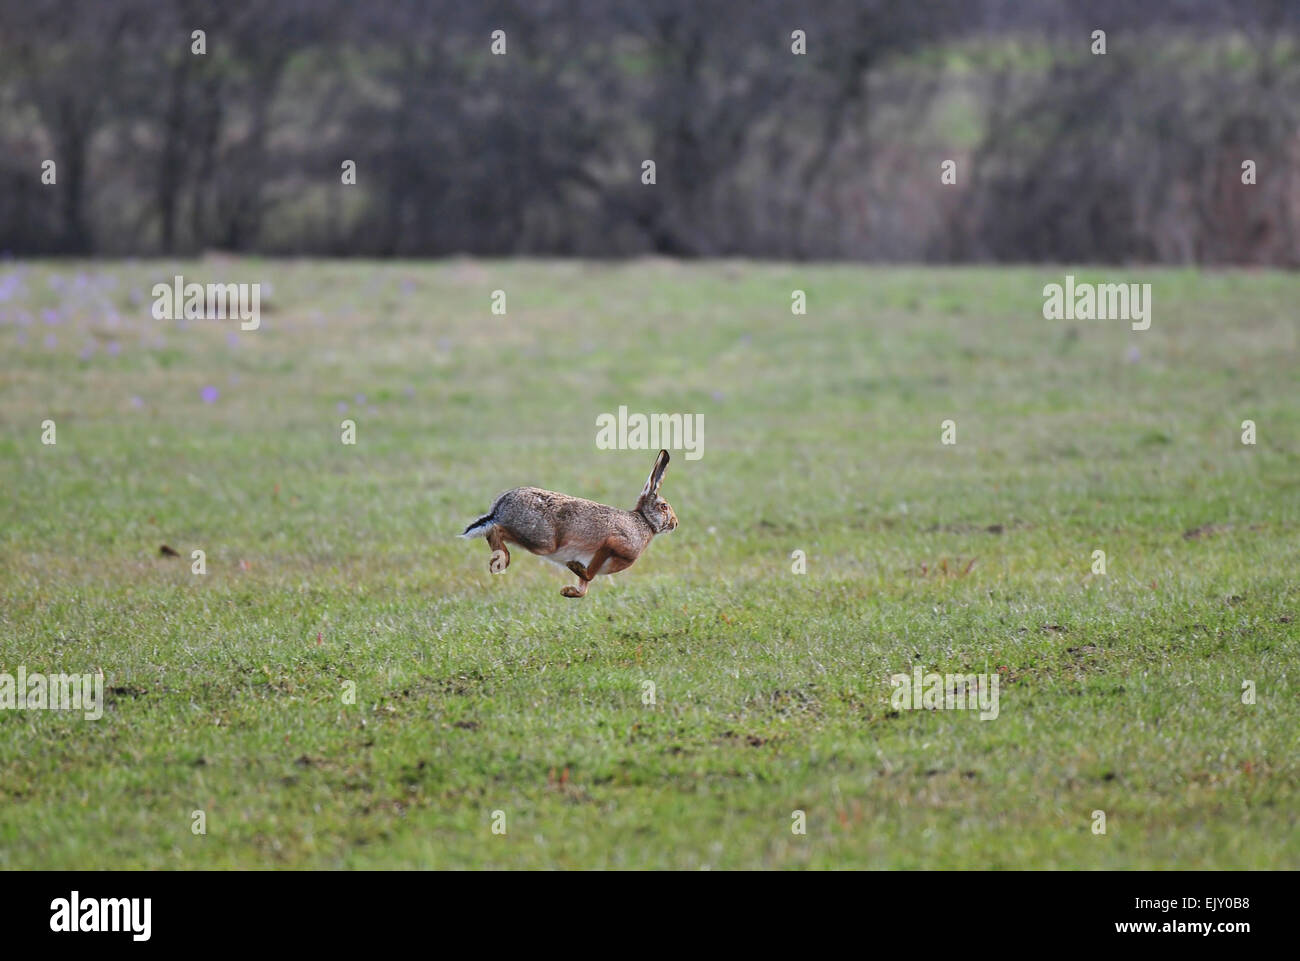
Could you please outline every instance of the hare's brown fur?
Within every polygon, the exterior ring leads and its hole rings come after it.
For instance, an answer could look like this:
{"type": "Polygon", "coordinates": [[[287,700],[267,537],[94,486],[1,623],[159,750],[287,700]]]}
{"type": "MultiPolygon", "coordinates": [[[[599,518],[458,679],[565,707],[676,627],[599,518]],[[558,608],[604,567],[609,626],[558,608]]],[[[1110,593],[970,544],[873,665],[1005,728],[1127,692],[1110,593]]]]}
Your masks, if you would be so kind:
{"type": "Polygon", "coordinates": [[[662,450],[633,510],[624,510],[581,498],[534,487],[519,487],[505,492],[495,500],[489,513],[470,525],[462,536],[485,536],[493,553],[488,568],[494,573],[502,573],[511,562],[507,544],[516,544],[576,573],[580,584],[563,588],[565,597],[584,597],[589,582],[600,574],[613,574],[631,565],[647,547],[655,534],[676,528],[677,520],[672,508],[657,494],[668,460],[668,453],[662,450]]]}

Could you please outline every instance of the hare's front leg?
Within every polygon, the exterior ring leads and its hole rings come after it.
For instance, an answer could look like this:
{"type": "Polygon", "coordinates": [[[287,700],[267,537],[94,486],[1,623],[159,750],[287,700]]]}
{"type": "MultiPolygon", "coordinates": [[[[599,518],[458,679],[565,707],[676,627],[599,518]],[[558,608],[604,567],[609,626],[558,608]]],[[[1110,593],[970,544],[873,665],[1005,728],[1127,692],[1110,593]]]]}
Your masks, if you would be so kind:
{"type": "Polygon", "coordinates": [[[573,598],[580,598],[585,596],[589,584],[593,578],[594,574],[589,575],[587,570],[578,560],[571,560],[566,566],[579,577],[579,584],[575,586],[565,586],[561,592],[563,596],[573,598]]]}
{"type": "Polygon", "coordinates": [[[505,545],[504,535],[499,527],[494,527],[487,535],[487,542],[492,551],[489,561],[489,571],[494,574],[502,573],[510,564],[510,555],[505,545]]]}
{"type": "Polygon", "coordinates": [[[580,580],[578,586],[566,586],[561,590],[561,594],[566,597],[573,598],[580,598],[585,596],[590,581],[586,580],[580,580]]]}
{"type": "Polygon", "coordinates": [[[563,596],[577,598],[585,596],[589,584],[594,578],[610,554],[609,548],[601,546],[594,554],[589,565],[585,566],[576,560],[569,561],[566,566],[579,577],[579,583],[576,587],[566,586],[561,592],[563,596]]]}

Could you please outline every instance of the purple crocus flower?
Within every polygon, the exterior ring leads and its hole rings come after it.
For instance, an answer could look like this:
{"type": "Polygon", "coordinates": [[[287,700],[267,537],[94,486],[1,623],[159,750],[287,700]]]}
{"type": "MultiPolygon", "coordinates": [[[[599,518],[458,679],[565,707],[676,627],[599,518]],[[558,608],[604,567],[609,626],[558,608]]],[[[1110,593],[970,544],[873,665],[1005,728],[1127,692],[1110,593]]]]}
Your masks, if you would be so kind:
{"type": "Polygon", "coordinates": [[[201,398],[205,404],[214,404],[217,400],[219,396],[219,390],[214,386],[209,385],[202,388],[200,394],[201,398]]]}

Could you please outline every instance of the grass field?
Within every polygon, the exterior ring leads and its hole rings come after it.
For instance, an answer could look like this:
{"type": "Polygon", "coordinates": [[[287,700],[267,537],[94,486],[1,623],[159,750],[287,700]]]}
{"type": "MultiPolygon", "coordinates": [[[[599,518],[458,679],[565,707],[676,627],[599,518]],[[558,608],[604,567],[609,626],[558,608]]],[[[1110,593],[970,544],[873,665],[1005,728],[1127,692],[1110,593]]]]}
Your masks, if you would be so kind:
{"type": "Polygon", "coordinates": [[[732,263],[334,263],[211,259],[186,263],[5,263],[0,272],[0,672],[104,672],[105,715],[0,710],[0,867],[1203,868],[1300,868],[1300,366],[1296,361],[1300,275],[1077,269],[1078,279],[1152,283],[1153,326],[1140,333],[1123,321],[1044,321],[1041,290],[1066,269],[875,269],[732,263]],[[597,581],[582,601],[558,594],[574,577],[518,549],[506,574],[490,576],[486,544],[454,537],[505,488],[530,484],[631,507],[654,452],[597,450],[595,416],[619,408],[704,414],[703,458],[674,457],[662,489],[681,521],[625,573],[597,581]],[[241,333],[235,321],[154,321],[149,288],[179,272],[189,280],[262,282],[262,329],[241,333]],[[889,676],[914,669],[999,675],[999,718],[958,711],[894,711],[889,676]],[[808,316],[791,316],[792,289],[808,291],[808,316]],[[489,312],[494,289],[507,291],[507,315],[489,312]],[[357,444],[340,443],[343,419],[356,420],[357,444]],[[956,445],[939,443],[943,420],[956,421],[956,445]],[[191,574],[192,550],[206,551],[207,574],[191,574]],[[1244,419],[1257,423],[1258,444],[1242,445],[1244,419]],[[57,444],[41,444],[43,420],[56,421],[57,444]],[[1106,551],[1107,574],[1092,574],[1093,551],[1106,551]]]}

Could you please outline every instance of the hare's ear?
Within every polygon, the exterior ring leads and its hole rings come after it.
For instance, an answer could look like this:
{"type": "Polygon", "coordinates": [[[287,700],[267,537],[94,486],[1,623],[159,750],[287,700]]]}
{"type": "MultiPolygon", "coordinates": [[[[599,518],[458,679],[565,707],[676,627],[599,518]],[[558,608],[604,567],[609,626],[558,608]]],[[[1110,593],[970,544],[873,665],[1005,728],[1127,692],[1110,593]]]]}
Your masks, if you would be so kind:
{"type": "Polygon", "coordinates": [[[667,450],[660,450],[642,493],[643,495],[657,493],[670,458],[667,450]]]}

